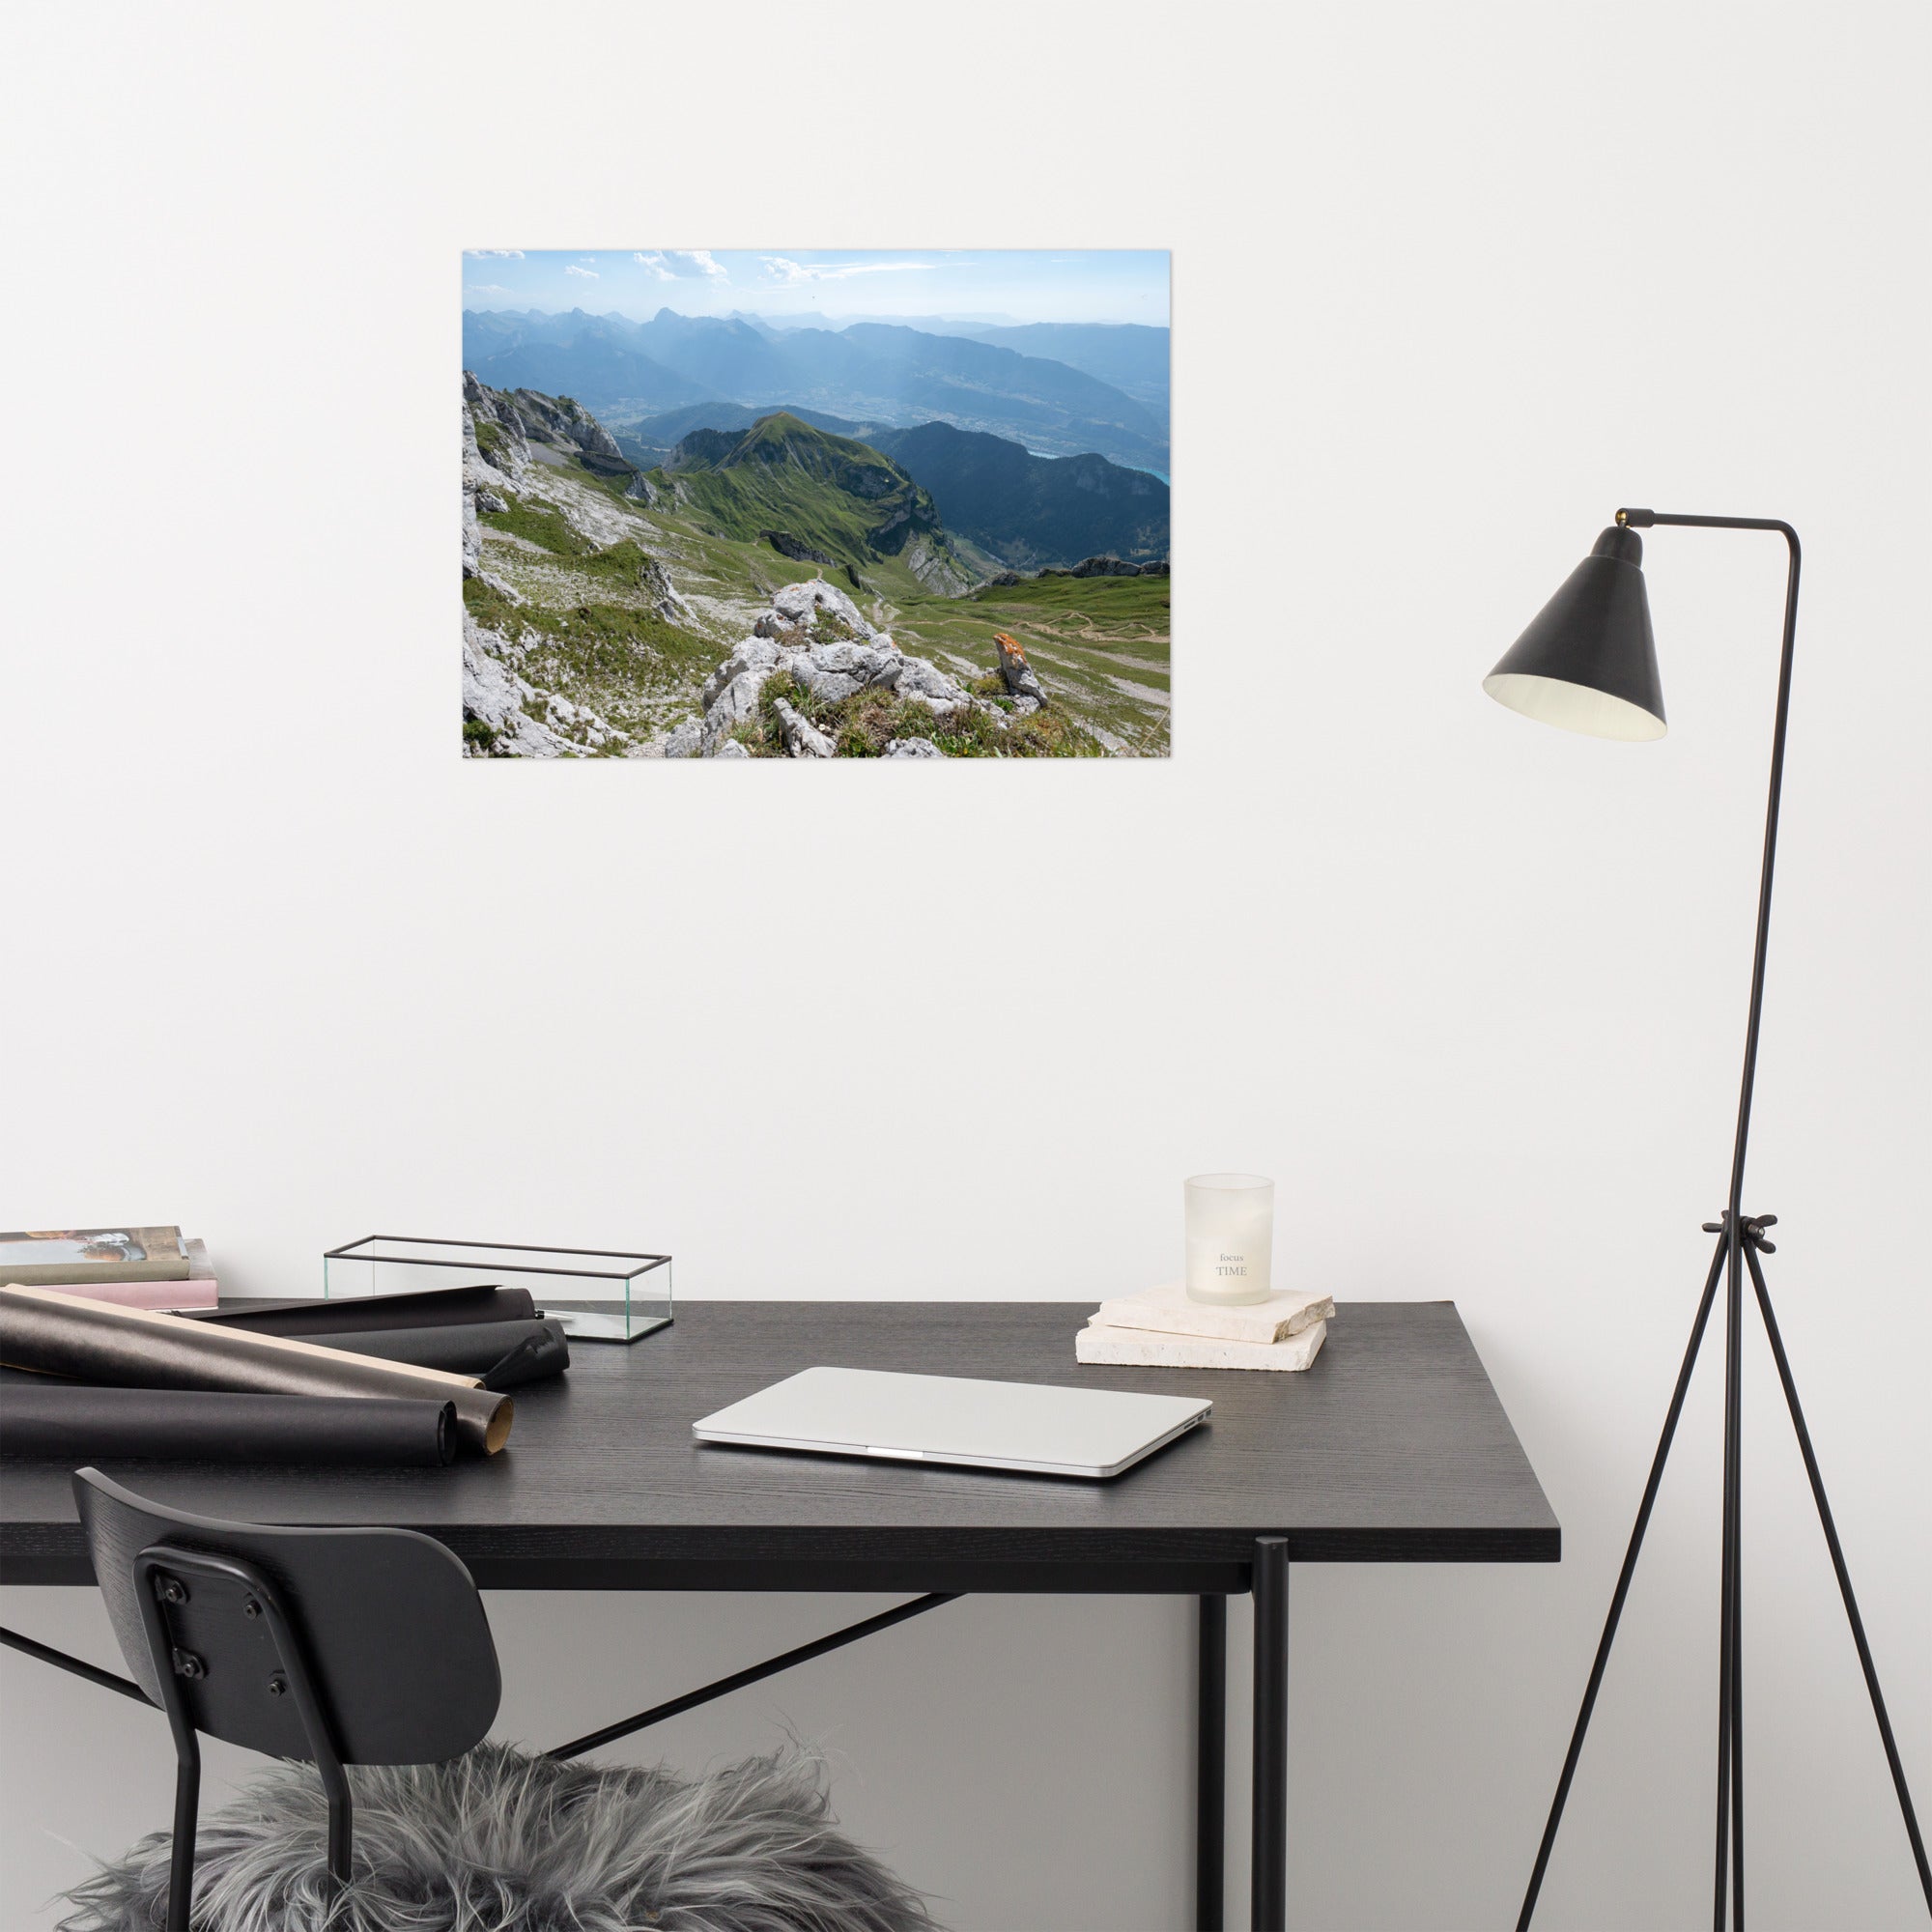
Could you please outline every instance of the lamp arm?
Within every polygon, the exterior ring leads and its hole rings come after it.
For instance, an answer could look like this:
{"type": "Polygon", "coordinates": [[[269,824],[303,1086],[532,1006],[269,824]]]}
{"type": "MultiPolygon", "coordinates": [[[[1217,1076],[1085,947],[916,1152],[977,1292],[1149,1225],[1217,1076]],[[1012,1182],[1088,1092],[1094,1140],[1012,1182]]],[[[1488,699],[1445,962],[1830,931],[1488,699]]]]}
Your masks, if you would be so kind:
{"type": "Polygon", "coordinates": [[[1666,514],[1639,508],[1618,508],[1615,523],[1634,527],[1667,526],[1775,531],[1784,536],[1788,551],[1788,569],[1747,1037],[1728,1205],[1732,1230],[1738,1228],[1759,1038],[1795,640],[1795,627],[1801,565],[1801,545],[1794,527],[1780,520],[1666,514]]]}

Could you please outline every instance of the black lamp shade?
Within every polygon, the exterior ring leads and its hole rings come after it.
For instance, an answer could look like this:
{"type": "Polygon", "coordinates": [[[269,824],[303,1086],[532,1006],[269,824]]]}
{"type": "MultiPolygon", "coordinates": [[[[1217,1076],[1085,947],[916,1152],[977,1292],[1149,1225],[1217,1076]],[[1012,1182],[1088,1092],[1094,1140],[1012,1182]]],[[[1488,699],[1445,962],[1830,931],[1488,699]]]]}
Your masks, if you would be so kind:
{"type": "Polygon", "coordinates": [[[1665,735],[1666,723],[1641,561],[1641,539],[1634,530],[1614,526],[1602,533],[1588,557],[1579,564],[1484,681],[1484,689],[1498,701],[1530,718],[1587,735],[1630,741],[1654,740],[1665,735]]]}

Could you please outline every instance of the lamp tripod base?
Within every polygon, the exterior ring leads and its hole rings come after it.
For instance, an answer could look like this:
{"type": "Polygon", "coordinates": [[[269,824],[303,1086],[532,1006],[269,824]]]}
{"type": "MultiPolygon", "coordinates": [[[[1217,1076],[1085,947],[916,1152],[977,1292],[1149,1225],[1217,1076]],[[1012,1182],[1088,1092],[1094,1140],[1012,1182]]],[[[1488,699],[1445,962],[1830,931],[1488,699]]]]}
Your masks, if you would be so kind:
{"type": "Polygon", "coordinates": [[[1746,1216],[1729,1211],[1704,1229],[1719,1238],[1690,1334],[1518,1920],[1518,1932],[1528,1931],[1621,1615],[1720,1280],[1726,1285],[1726,1377],[1719,1651],[1719,1715],[1713,1921],[1715,1932],[1745,1928],[1741,1630],[1741,1354],[1745,1276],[1749,1278],[1792,1421],[1849,1622],[1926,1904],[1932,1915],[1932,1873],[1849,1575],[1759,1259],[1776,1251],[1764,1232],[1776,1224],[1776,1215],[1746,1216]]]}

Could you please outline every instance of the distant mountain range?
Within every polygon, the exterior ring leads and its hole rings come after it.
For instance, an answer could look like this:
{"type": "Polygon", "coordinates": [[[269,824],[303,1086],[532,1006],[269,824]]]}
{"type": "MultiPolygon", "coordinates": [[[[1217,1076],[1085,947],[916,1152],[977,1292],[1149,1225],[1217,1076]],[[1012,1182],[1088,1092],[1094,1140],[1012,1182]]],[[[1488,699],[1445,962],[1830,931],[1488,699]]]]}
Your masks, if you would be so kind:
{"type": "Polygon", "coordinates": [[[868,432],[865,440],[893,459],[931,496],[947,529],[969,540],[1017,569],[1074,562],[1098,554],[1137,561],[1159,560],[1169,555],[1169,486],[1156,477],[1091,454],[1046,460],[1007,440],[933,422],[919,427],[868,432]]]}
{"type": "Polygon", "coordinates": [[[1030,356],[1057,360],[1110,384],[1154,410],[1165,424],[1168,418],[1170,388],[1170,330],[1142,325],[1085,325],[1035,324],[1009,327],[961,326],[950,331],[1030,356]]]}
{"type": "MultiPolygon", "coordinates": [[[[1002,317],[902,316],[894,319],[897,324],[931,334],[962,336],[1013,350],[1023,355],[1058,360],[1109,384],[1166,413],[1170,389],[1170,332],[1167,327],[1126,324],[1018,324],[1002,317]]],[[[733,316],[767,334],[779,335],[800,327],[841,328],[854,322],[878,319],[854,316],[762,317],[740,311],[733,316]]]]}
{"type": "Polygon", "coordinates": [[[864,423],[904,427],[934,420],[1009,439],[1044,455],[1101,454],[1120,464],[1163,472],[1168,469],[1167,395],[1155,370],[1165,355],[1165,331],[1080,325],[980,326],[975,334],[934,333],[892,324],[857,322],[837,330],[804,326],[780,331],[740,318],[686,317],[666,307],[644,324],[614,314],[465,311],[463,365],[491,386],[570,395],[592,409],[613,430],[699,402],[724,401],[765,410],[781,405],[864,423]],[[1069,358],[1109,369],[1133,391],[1069,358]]]}

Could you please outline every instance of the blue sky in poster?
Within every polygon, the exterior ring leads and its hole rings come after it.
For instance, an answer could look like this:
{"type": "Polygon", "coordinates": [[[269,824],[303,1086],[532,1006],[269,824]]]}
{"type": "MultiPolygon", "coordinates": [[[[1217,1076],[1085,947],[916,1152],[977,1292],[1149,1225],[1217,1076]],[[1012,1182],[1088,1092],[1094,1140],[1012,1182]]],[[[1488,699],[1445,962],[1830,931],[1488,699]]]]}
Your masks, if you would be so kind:
{"type": "Polygon", "coordinates": [[[473,249],[463,255],[464,307],[481,309],[587,310],[645,320],[666,306],[687,315],[727,315],[735,311],[777,317],[838,319],[930,316],[987,323],[1127,322],[1165,327],[1169,320],[1169,254],[1163,250],[691,250],[624,248],[557,250],[473,249]]]}

